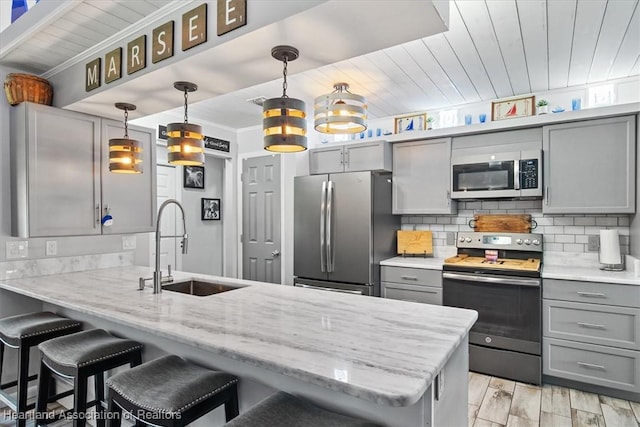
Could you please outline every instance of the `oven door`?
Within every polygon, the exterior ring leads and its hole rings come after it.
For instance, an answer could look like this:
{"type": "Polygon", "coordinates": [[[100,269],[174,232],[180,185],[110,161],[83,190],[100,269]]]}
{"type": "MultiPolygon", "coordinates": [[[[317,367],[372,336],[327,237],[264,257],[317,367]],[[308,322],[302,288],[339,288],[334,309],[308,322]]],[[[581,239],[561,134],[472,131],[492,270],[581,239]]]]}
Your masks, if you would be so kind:
{"type": "Polygon", "coordinates": [[[443,276],[443,305],[477,310],[479,318],[470,331],[470,344],[537,355],[541,355],[541,278],[518,277],[489,274],[482,272],[467,273],[444,271],[443,276]]]}

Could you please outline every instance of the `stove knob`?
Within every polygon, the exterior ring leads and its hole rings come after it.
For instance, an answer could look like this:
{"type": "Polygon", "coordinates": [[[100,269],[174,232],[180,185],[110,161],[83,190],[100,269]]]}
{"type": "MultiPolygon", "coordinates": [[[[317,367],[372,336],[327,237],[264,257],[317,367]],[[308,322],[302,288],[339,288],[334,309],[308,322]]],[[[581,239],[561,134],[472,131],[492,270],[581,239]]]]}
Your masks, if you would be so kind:
{"type": "Polygon", "coordinates": [[[459,242],[461,242],[461,243],[465,241],[465,237],[461,236],[460,238],[459,236],[459,242]]]}
{"type": "Polygon", "coordinates": [[[516,244],[521,245],[523,244],[523,240],[518,238],[516,241],[516,244]]]}
{"type": "Polygon", "coordinates": [[[525,245],[530,245],[532,243],[531,240],[527,239],[524,240],[525,245]]]}
{"type": "Polygon", "coordinates": [[[541,244],[540,240],[536,239],[535,238],[532,243],[537,246],[539,246],[541,244]]]}
{"type": "Polygon", "coordinates": [[[465,241],[468,243],[471,243],[472,242],[472,238],[470,237],[466,237],[465,241]]]}

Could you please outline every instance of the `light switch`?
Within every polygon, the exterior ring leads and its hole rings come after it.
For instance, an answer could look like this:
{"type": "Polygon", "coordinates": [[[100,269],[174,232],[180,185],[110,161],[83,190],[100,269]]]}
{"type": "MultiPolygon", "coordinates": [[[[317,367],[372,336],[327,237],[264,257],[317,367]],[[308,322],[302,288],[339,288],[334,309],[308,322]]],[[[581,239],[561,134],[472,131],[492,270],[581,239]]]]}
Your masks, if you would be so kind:
{"type": "Polygon", "coordinates": [[[46,256],[53,256],[57,255],[57,241],[46,241],[46,243],[45,252],[46,256]]]}
{"type": "Polygon", "coordinates": [[[28,241],[10,241],[6,243],[6,255],[7,259],[13,259],[26,258],[28,255],[28,241]]]}

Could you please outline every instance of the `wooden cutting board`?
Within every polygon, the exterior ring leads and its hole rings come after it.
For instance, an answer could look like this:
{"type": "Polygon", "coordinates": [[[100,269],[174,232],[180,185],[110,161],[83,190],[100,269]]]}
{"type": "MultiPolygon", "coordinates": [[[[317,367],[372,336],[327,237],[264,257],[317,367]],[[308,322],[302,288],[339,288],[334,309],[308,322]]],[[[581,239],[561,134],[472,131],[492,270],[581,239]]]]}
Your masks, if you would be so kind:
{"type": "Polygon", "coordinates": [[[409,231],[399,230],[397,233],[397,253],[400,255],[429,255],[433,254],[433,246],[432,231],[409,231]]]}
{"type": "Polygon", "coordinates": [[[481,232],[503,232],[526,233],[531,233],[531,215],[527,214],[476,214],[474,217],[474,231],[481,232]]]}

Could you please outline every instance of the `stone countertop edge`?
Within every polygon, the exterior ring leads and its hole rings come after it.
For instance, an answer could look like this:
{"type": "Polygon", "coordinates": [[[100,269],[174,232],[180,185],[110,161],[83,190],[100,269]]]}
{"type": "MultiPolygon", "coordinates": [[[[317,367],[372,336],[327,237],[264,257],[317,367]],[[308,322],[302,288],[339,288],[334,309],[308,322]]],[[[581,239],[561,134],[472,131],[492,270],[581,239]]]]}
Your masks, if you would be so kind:
{"type": "Polygon", "coordinates": [[[308,383],[387,406],[410,406],[421,398],[477,320],[477,311],[337,293],[235,279],[180,272],[173,272],[175,282],[195,277],[244,288],[206,297],[198,297],[165,291],[155,296],[150,289],[137,291],[137,277],[150,277],[152,268],[133,266],[0,281],[0,288],[62,307],[107,320],[301,380],[308,383]],[[348,383],[336,378],[339,372],[348,378],[348,383]]]}

